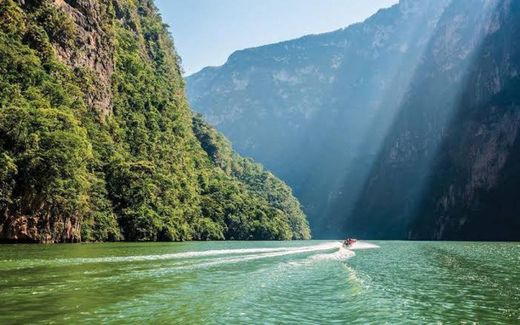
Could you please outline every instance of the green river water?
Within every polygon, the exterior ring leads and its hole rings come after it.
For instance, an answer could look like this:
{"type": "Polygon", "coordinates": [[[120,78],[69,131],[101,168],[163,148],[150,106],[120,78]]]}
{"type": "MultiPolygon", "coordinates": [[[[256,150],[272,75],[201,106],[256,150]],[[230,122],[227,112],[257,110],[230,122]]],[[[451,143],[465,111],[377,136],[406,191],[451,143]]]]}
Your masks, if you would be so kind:
{"type": "Polygon", "coordinates": [[[464,322],[520,324],[520,243],[387,242],[359,243],[354,251],[343,249],[339,242],[304,241],[300,242],[203,242],[181,243],[130,243],[63,245],[0,245],[0,324],[22,323],[97,324],[105,323],[203,324],[272,324],[285,323],[304,324],[459,323],[464,322]]]}

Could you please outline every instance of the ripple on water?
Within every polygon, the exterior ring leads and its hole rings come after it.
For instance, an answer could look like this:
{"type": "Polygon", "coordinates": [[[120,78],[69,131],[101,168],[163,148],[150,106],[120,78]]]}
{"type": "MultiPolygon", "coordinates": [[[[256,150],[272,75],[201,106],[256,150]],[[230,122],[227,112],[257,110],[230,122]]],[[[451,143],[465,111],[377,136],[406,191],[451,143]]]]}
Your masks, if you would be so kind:
{"type": "MultiPolygon", "coordinates": [[[[80,246],[80,251],[66,253],[62,246],[46,248],[44,254],[35,254],[34,245],[27,249],[32,258],[15,259],[12,249],[8,252],[0,247],[0,261],[10,261],[0,265],[2,273],[0,296],[0,323],[18,322],[23,323],[78,323],[145,322],[153,320],[159,323],[346,323],[415,323],[477,321],[485,323],[515,323],[520,318],[520,246],[513,244],[378,242],[379,249],[360,249],[368,246],[353,247],[356,252],[342,248],[339,242],[311,242],[288,243],[195,243],[152,245],[140,244],[80,246]]],[[[25,247],[21,246],[15,255],[23,256],[25,247]]]]}

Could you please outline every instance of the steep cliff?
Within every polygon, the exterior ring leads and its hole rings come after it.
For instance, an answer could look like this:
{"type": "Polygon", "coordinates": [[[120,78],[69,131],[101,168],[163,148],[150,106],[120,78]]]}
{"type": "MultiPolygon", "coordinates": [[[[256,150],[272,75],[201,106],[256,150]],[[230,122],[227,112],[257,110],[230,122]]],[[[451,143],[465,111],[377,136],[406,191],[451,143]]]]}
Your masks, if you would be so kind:
{"type": "Polygon", "coordinates": [[[375,238],[464,239],[518,239],[520,216],[513,192],[519,188],[517,142],[517,78],[519,59],[517,53],[518,3],[506,0],[488,0],[434,1],[402,0],[399,4],[379,12],[362,23],[334,32],[237,52],[222,67],[205,69],[188,78],[188,92],[191,104],[229,137],[237,149],[263,163],[291,185],[302,203],[317,237],[336,237],[348,233],[375,238]]]}
{"type": "MultiPolygon", "coordinates": [[[[201,239],[276,239],[309,238],[309,230],[299,204],[283,184],[273,176],[257,179],[255,184],[229,172],[214,160],[194,132],[193,118],[184,96],[184,87],[177,56],[168,32],[151,0],[117,0],[100,2],[91,0],[5,0],[0,3],[0,239],[5,241],[58,242],[86,240],[178,240],[201,239]],[[284,198],[284,202],[273,202],[265,190],[270,190],[284,198]],[[273,180],[283,185],[276,189],[265,184],[273,180]]],[[[257,169],[259,174],[266,173],[262,168],[232,153],[228,144],[219,150],[227,151],[246,168],[257,169]]]]}
{"type": "MultiPolygon", "coordinates": [[[[462,77],[460,82],[446,82],[446,86],[458,89],[451,106],[447,106],[447,114],[437,107],[433,114],[427,114],[428,106],[415,104],[412,98],[410,105],[403,108],[403,124],[396,125],[394,134],[389,143],[389,147],[395,147],[395,140],[405,133],[416,139],[438,139],[438,143],[430,140],[429,146],[424,146],[429,152],[421,155],[429,165],[408,231],[408,238],[503,240],[516,240],[520,238],[520,208],[516,194],[520,186],[519,130],[520,126],[520,49],[517,41],[520,36],[520,4],[516,1],[505,0],[501,1],[485,1],[476,16],[473,2],[454,3],[454,9],[465,13],[467,20],[454,28],[452,22],[447,22],[440,28],[443,32],[447,29],[455,29],[454,37],[458,35],[460,45],[472,49],[465,61],[459,64],[466,70],[458,73],[462,77]],[[423,117],[417,121],[418,127],[414,130],[404,125],[412,108],[423,117]],[[440,118],[447,120],[443,126],[431,122],[440,118]],[[418,128],[429,129],[426,133],[417,133],[418,128]],[[472,39],[467,37],[467,31],[471,31],[472,39]]],[[[433,51],[431,58],[437,62],[447,62],[446,53],[433,51]]],[[[430,70],[430,76],[446,74],[438,64],[430,70]]],[[[445,41],[439,44],[435,44],[436,48],[447,48],[445,41]]]]}
{"type": "Polygon", "coordinates": [[[422,62],[418,67],[408,92],[387,135],[375,164],[365,183],[363,191],[353,213],[343,229],[349,229],[362,235],[389,238],[449,239],[518,239],[519,216],[514,197],[506,192],[520,186],[514,167],[507,171],[503,169],[506,164],[518,166],[515,143],[517,137],[518,119],[517,99],[514,90],[518,85],[515,80],[520,62],[514,40],[518,35],[518,5],[510,1],[483,1],[476,7],[474,1],[454,1],[445,11],[426,49],[422,62]]]}

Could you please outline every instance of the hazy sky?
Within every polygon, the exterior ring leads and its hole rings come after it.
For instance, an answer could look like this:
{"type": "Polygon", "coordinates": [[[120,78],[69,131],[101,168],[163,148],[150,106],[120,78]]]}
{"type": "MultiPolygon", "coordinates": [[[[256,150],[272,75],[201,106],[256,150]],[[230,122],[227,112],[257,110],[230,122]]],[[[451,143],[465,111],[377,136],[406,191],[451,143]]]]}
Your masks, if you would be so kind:
{"type": "Polygon", "coordinates": [[[187,75],[196,72],[206,66],[222,65],[231,53],[237,50],[281,41],[299,37],[304,35],[320,33],[335,30],[363,20],[381,8],[390,6],[399,1],[395,0],[155,0],[156,4],[159,8],[165,22],[170,25],[177,49],[183,60],[183,66],[187,75]]]}

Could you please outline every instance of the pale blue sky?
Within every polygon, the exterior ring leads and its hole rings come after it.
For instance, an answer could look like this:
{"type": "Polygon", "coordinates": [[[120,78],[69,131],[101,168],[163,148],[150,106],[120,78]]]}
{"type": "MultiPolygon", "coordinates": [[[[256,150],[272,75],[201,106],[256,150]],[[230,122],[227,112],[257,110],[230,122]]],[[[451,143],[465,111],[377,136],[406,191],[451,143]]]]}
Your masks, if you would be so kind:
{"type": "Polygon", "coordinates": [[[363,20],[381,8],[388,7],[397,2],[397,0],[154,0],[159,8],[165,22],[170,25],[177,49],[183,60],[183,65],[186,75],[196,72],[206,66],[222,65],[231,53],[236,50],[268,44],[299,37],[304,35],[322,33],[338,29],[363,20]]]}

